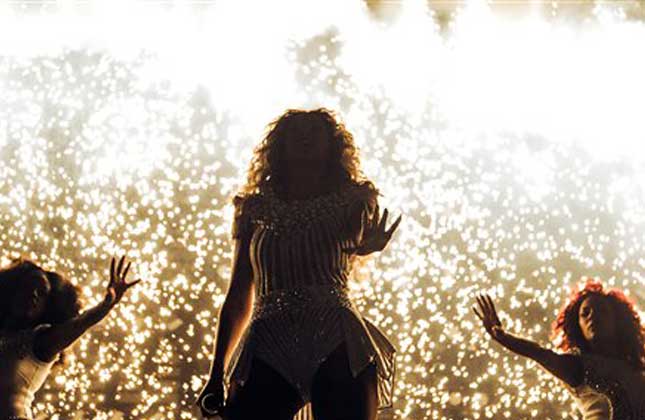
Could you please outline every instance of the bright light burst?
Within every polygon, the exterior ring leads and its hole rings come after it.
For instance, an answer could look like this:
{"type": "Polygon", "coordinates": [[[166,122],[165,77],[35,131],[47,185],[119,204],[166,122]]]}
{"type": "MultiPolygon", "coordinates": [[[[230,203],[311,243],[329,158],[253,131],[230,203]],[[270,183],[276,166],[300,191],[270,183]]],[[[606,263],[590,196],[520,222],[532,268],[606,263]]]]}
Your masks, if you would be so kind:
{"type": "Polygon", "coordinates": [[[645,59],[639,48],[645,41],[645,28],[618,9],[600,6],[576,20],[546,19],[533,12],[511,20],[474,1],[457,10],[447,26],[421,1],[402,2],[396,20],[378,20],[363,3],[295,2],[132,3],[130,2],[5,3],[0,18],[0,244],[5,264],[9,255],[22,254],[70,275],[93,303],[103,293],[108,257],[125,251],[135,262],[137,276],[146,279],[113,314],[80,341],[68,368],[54,373],[36,399],[40,418],[93,418],[189,419],[194,417],[193,400],[206,375],[216,317],[229,278],[231,195],[241,183],[254,144],[260,139],[263,126],[287,107],[325,106],[339,111],[360,144],[365,171],[383,191],[383,205],[406,216],[389,250],[359,269],[354,287],[360,307],[388,333],[399,349],[395,409],[387,415],[401,419],[574,418],[571,402],[561,386],[531,363],[505,352],[485,338],[470,309],[475,291],[486,290],[497,296],[508,329],[547,344],[549,326],[568,288],[582,275],[598,276],[627,289],[645,306],[642,233],[645,226],[645,166],[642,156],[645,59]]]}

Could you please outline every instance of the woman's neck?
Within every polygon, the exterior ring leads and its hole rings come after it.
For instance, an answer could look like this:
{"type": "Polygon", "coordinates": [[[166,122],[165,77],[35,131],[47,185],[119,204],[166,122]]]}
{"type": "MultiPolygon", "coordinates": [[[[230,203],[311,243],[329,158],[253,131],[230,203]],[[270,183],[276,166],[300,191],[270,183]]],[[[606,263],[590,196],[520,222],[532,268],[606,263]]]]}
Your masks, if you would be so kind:
{"type": "Polygon", "coordinates": [[[593,353],[600,355],[604,357],[618,359],[624,359],[623,354],[618,350],[618,346],[612,341],[606,341],[608,342],[603,341],[603,342],[593,344],[589,347],[593,353]]]}
{"type": "Polygon", "coordinates": [[[288,173],[288,180],[285,192],[287,200],[293,200],[311,198],[323,194],[329,190],[329,180],[324,178],[324,171],[319,168],[302,168],[305,170],[293,170],[288,173]]]}

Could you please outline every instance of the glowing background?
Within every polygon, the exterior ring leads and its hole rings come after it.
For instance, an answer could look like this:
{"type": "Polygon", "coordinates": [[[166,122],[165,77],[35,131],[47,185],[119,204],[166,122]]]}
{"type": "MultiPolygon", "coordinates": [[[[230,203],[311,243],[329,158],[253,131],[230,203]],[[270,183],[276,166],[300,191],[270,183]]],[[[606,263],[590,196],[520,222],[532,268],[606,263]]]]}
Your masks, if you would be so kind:
{"type": "Polygon", "coordinates": [[[564,389],[532,363],[509,354],[487,340],[469,308],[475,292],[485,289],[496,296],[508,329],[546,344],[550,324],[568,288],[582,275],[597,276],[629,290],[644,307],[645,162],[643,158],[645,87],[645,34],[639,2],[613,2],[609,6],[590,2],[469,3],[412,1],[403,3],[299,2],[111,2],[40,1],[11,2],[0,5],[0,263],[19,253],[69,274],[83,288],[91,304],[103,295],[109,256],[127,251],[145,283],[76,346],[70,367],[52,374],[37,397],[39,418],[88,419],[189,419],[197,416],[192,403],[206,373],[217,311],[227,286],[229,271],[230,196],[243,180],[243,173],[265,124],[288,107],[325,106],[339,111],[361,146],[364,170],[383,191],[382,205],[406,217],[389,249],[356,273],[356,298],[367,315],[383,328],[399,348],[395,409],[382,419],[576,418],[564,389]]]}

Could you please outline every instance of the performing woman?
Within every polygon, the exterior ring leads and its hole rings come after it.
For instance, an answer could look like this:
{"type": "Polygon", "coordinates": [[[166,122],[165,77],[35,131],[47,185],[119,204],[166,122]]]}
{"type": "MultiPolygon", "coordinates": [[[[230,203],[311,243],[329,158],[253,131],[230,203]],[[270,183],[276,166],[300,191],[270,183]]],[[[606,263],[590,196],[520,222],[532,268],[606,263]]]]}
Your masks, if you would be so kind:
{"type": "Polygon", "coordinates": [[[233,232],[235,240],[232,279],[220,314],[209,380],[197,401],[206,417],[218,410],[225,419],[290,419],[307,404],[305,412],[319,420],[338,419],[375,419],[378,408],[391,405],[394,368],[394,347],[374,325],[362,316],[348,296],[348,281],[355,258],[384,249],[400,221],[400,217],[386,230],[387,209],[380,215],[377,200],[378,190],[362,175],[352,136],[329,110],[318,109],[311,111],[289,110],[271,124],[268,133],[256,150],[249,171],[247,184],[234,201],[236,211],[233,232]],[[224,383],[230,383],[227,401],[224,405],[224,383]]]}
{"type": "Polygon", "coordinates": [[[104,318],[121,299],[126,291],[139,281],[127,283],[125,279],[130,267],[130,262],[124,268],[125,257],[121,257],[117,266],[113,257],[110,267],[110,278],[104,299],[96,306],[81,313],[80,290],[67,279],[58,273],[46,270],[26,259],[16,259],[8,266],[0,270],[0,420],[32,419],[31,405],[36,391],[41,387],[55,364],[63,365],[64,353],[84,332],[104,318]]]}
{"type": "Polygon", "coordinates": [[[504,330],[496,312],[492,299],[484,294],[477,298],[478,309],[473,308],[488,333],[494,340],[515,353],[533,359],[563,382],[575,400],[584,420],[636,420],[645,419],[645,330],[632,301],[621,290],[606,290],[600,282],[588,279],[581,289],[574,292],[561,310],[553,325],[553,336],[559,342],[557,347],[565,353],[556,353],[533,342],[514,336],[504,330]]]}

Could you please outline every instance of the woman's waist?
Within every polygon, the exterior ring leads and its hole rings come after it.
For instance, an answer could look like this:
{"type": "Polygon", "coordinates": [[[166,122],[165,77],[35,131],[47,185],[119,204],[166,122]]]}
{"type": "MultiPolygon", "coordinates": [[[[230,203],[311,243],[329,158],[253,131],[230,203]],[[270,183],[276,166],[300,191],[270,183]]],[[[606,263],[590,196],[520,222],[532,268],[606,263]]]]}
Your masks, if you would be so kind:
{"type": "Polygon", "coordinates": [[[305,285],[296,287],[272,290],[256,296],[253,313],[253,319],[260,319],[280,313],[304,310],[308,310],[319,307],[336,307],[353,308],[353,303],[346,287],[334,285],[305,285]]]}
{"type": "Polygon", "coordinates": [[[28,403],[26,400],[28,399],[24,393],[17,393],[12,391],[12,390],[0,388],[0,420],[29,418],[27,410],[28,403]]]}

